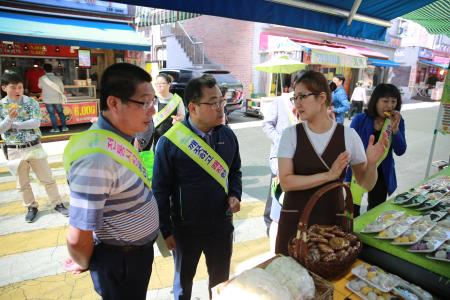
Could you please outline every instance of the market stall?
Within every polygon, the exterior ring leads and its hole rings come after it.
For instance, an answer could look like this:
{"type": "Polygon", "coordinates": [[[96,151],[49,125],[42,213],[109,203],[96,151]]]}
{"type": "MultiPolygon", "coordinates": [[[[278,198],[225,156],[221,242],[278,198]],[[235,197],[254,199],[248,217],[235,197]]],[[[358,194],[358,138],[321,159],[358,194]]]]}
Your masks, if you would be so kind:
{"type": "Polygon", "coordinates": [[[357,218],[354,224],[354,230],[364,245],[360,258],[368,262],[376,265],[422,287],[435,295],[444,299],[450,295],[450,260],[448,254],[449,243],[445,241],[450,239],[450,230],[447,214],[450,209],[450,195],[448,191],[448,184],[450,180],[444,176],[450,176],[450,169],[446,168],[438,174],[436,181],[427,180],[428,185],[422,185],[385,202],[357,218]],[[432,183],[440,184],[441,191],[429,190],[436,188],[432,183]]]}

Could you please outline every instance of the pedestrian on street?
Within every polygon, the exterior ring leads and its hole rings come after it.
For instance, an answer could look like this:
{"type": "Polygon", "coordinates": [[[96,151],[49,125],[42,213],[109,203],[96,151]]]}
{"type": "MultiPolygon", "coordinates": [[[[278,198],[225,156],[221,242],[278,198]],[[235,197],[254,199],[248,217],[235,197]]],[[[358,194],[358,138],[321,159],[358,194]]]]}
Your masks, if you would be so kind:
{"type": "MultiPolygon", "coordinates": [[[[365,151],[361,140],[354,130],[337,123],[328,116],[327,109],[331,101],[331,96],[329,86],[324,75],[314,71],[307,71],[295,84],[294,95],[295,105],[300,115],[302,122],[284,130],[279,144],[278,161],[280,182],[285,195],[281,212],[276,243],[276,252],[288,256],[288,243],[291,237],[295,236],[299,219],[310,197],[320,188],[329,183],[343,181],[347,165],[350,164],[356,176],[358,182],[369,190],[374,186],[377,178],[376,163],[383,153],[388,139],[385,135],[376,145],[372,136],[365,151]]],[[[309,224],[336,224],[337,215],[342,213],[343,197],[341,190],[335,190],[327,193],[316,205],[310,216],[309,224]]]]}
{"type": "MultiPolygon", "coordinates": [[[[372,93],[367,108],[364,113],[357,115],[351,122],[350,127],[355,129],[367,149],[371,136],[375,136],[375,142],[386,132],[389,136],[389,143],[384,154],[377,163],[378,178],[374,187],[368,194],[368,211],[386,200],[387,196],[392,194],[397,187],[397,181],[395,171],[395,165],[393,157],[393,152],[398,156],[403,155],[406,151],[405,124],[400,112],[402,104],[401,94],[397,88],[391,84],[379,84],[372,93]]],[[[357,184],[352,176],[352,170],[348,170],[346,176],[346,181],[351,183],[351,187],[354,204],[354,215],[359,217],[362,194],[366,191],[359,189],[357,184]]]]}
{"type": "Polygon", "coordinates": [[[353,116],[353,115],[361,113],[364,105],[367,104],[366,93],[366,91],[363,85],[363,81],[361,80],[357,82],[356,87],[353,92],[351,98],[351,105],[349,113],[349,120],[351,120],[353,116]]]}
{"type": "Polygon", "coordinates": [[[237,138],[231,129],[223,124],[225,102],[215,79],[210,74],[188,81],[185,91],[185,99],[188,112],[184,121],[176,123],[159,141],[156,148],[153,181],[153,188],[160,212],[161,231],[169,249],[173,251],[175,266],[174,299],[191,299],[193,280],[201,254],[205,255],[209,278],[209,291],[211,297],[211,288],[229,278],[233,236],[232,214],[239,211],[242,187],[241,163],[237,138]]]}
{"type": "Polygon", "coordinates": [[[61,131],[65,132],[69,130],[66,124],[66,120],[63,111],[63,104],[65,104],[67,100],[66,96],[64,94],[64,86],[62,80],[53,73],[53,68],[51,64],[45,63],[43,67],[46,73],[46,74],[39,78],[38,85],[42,90],[41,98],[46,107],[48,114],[52,124],[52,129],[49,131],[52,133],[56,133],[60,132],[55,114],[56,110],[61,123],[61,131]]]}
{"type": "Polygon", "coordinates": [[[6,93],[6,97],[1,100],[0,109],[0,132],[5,143],[3,146],[5,156],[8,160],[7,164],[8,168],[13,175],[17,176],[19,186],[18,191],[22,197],[24,206],[28,209],[25,220],[30,223],[34,221],[38,212],[38,204],[33,193],[30,182],[30,169],[33,170],[41,184],[45,187],[49,200],[54,209],[65,216],[68,216],[68,211],[62,203],[60,194],[47,160],[47,156],[40,142],[41,134],[39,128],[41,120],[41,116],[39,104],[35,100],[24,95],[23,79],[16,73],[5,73],[1,79],[1,84],[2,90],[6,93]]]}
{"type": "Polygon", "coordinates": [[[146,130],[154,113],[155,93],[151,83],[151,76],[142,69],[132,64],[119,63],[106,68],[101,79],[100,115],[97,122],[88,130],[81,134],[72,137],[64,152],[64,162],[70,189],[70,217],[67,244],[70,257],[65,261],[65,269],[76,274],[89,270],[96,292],[104,299],[145,299],[154,259],[153,245],[158,233],[159,221],[157,204],[153,196],[142,161],[131,143],[135,134],[146,130]]]}
{"type": "Polygon", "coordinates": [[[297,114],[293,103],[289,97],[277,97],[271,104],[267,114],[265,114],[262,127],[264,133],[268,136],[271,141],[271,146],[269,158],[269,164],[271,171],[271,177],[269,187],[268,196],[265,207],[264,214],[264,218],[267,228],[267,232],[270,239],[271,249],[274,249],[275,241],[277,230],[281,205],[275,197],[274,191],[279,182],[278,178],[278,161],[277,156],[278,150],[278,146],[283,130],[298,123],[297,114]]]}
{"type": "Polygon", "coordinates": [[[157,99],[157,113],[154,115],[153,120],[155,131],[153,144],[155,147],[160,137],[171,128],[174,123],[184,120],[185,114],[185,109],[182,98],[179,95],[170,93],[171,84],[173,80],[172,76],[161,72],[156,78],[155,83],[157,99]]]}
{"type": "Polygon", "coordinates": [[[349,103],[347,94],[343,86],[346,78],[342,75],[334,75],[333,81],[336,85],[336,89],[332,93],[332,97],[333,111],[335,115],[336,121],[337,123],[342,124],[344,123],[345,114],[349,109],[350,105],[349,103]]]}

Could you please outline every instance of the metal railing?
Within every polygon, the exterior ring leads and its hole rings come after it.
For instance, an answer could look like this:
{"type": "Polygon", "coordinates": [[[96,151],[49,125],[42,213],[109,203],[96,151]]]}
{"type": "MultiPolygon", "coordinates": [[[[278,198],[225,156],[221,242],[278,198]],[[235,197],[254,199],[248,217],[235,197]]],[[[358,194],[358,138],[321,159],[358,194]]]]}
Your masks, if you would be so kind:
{"type": "Polygon", "coordinates": [[[205,59],[204,46],[203,42],[199,42],[190,37],[183,27],[180,22],[176,22],[173,28],[173,33],[178,41],[180,45],[193,64],[194,65],[205,65],[205,59]]]}

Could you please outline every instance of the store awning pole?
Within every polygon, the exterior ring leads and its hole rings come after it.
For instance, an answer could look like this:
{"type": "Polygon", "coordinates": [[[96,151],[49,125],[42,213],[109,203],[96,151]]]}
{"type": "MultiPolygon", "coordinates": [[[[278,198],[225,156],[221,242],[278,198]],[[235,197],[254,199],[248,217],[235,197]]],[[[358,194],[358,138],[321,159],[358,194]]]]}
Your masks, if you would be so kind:
{"type": "MultiPolygon", "coordinates": [[[[303,1],[291,0],[269,0],[267,1],[281,4],[308,10],[315,11],[326,14],[340,17],[345,18],[350,18],[350,12],[345,10],[332,7],[303,1]]],[[[391,27],[391,22],[389,21],[363,15],[356,14],[356,10],[352,19],[363,22],[380,26],[387,27],[391,27]]]]}
{"type": "Polygon", "coordinates": [[[361,4],[362,0],[355,0],[354,2],[348,18],[347,25],[350,26],[356,13],[358,9],[361,4]]]}

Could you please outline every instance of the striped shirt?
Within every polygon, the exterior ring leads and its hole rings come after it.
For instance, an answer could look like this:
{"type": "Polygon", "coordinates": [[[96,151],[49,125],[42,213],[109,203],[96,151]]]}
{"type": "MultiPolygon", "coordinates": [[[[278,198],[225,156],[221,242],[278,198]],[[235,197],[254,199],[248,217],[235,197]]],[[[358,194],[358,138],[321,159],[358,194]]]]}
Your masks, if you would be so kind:
{"type": "MultiPolygon", "coordinates": [[[[114,245],[143,245],[156,238],[159,227],[159,219],[157,203],[151,191],[137,175],[108,156],[100,153],[96,153],[81,158],[72,163],[68,176],[70,191],[70,225],[83,230],[93,230],[95,239],[104,243],[114,245]]],[[[112,131],[130,141],[131,137],[123,134],[113,127],[104,117],[100,116],[97,123],[94,127],[112,131]]]]}

